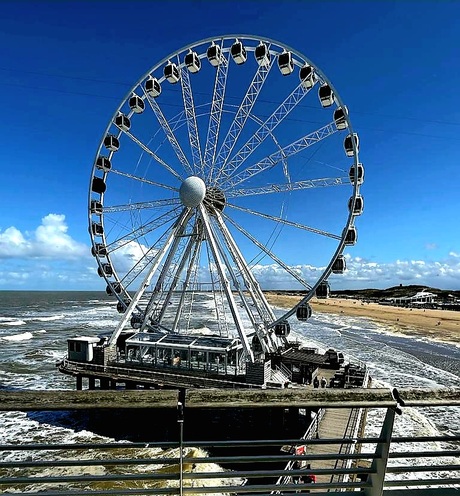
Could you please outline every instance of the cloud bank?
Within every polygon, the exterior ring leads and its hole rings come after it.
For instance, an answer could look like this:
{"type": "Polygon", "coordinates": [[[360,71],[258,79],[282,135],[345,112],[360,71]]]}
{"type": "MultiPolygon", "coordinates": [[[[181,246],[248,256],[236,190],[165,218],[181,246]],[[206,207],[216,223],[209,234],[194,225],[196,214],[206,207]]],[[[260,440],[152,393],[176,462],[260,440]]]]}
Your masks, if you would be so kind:
{"type": "MultiPolygon", "coordinates": [[[[42,218],[39,226],[33,232],[21,231],[13,226],[0,230],[0,289],[49,290],[105,290],[106,282],[97,276],[97,265],[90,253],[90,247],[73,239],[68,232],[65,215],[51,213],[42,218]]],[[[417,260],[397,260],[386,263],[346,254],[347,270],[343,275],[331,275],[329,279],[332,289],[386,288],[397,285],[419,284],[442,289],[460,289],[460,253],[452,251],[444,259],[431,261],[417,260]]],[[[276,264],[267,263],[254,266],[253,271],[263,289],[301,289],[300,284],[276,264]]],[[[130,241],[115,251],[112,258],[115,268],[122,274],[142,258],[147,251],[147,247],[130,241]]],[[[305,280],[315,282],[325,269],[306,264],[299,264],[291,268],[305,280]]]]}

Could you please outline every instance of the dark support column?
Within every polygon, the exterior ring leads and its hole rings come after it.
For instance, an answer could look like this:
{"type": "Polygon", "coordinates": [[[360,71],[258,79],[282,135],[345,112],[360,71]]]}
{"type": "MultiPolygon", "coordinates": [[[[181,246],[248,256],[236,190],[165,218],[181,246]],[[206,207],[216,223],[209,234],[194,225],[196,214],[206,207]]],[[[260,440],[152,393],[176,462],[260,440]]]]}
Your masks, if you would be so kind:
{"type": "Polygon", "coordinates": [[[88,380],[88,386],[89,390],[95,390],[95,378],[93,377],[89,377],[88,380]]]}
{"type": "Polygon", "coordinates": [[[106,378],[100,378],[100,386],[102,390],[107,390],[111,387],[109,387],[110,384],[110,380],[106,378]]]}
{"type": "Polygon", "coordinates": [[[82,377],[81,375],[77,375],[76,378],[76,389],[79,391],[83,390],[82,389],[82,377]]]}

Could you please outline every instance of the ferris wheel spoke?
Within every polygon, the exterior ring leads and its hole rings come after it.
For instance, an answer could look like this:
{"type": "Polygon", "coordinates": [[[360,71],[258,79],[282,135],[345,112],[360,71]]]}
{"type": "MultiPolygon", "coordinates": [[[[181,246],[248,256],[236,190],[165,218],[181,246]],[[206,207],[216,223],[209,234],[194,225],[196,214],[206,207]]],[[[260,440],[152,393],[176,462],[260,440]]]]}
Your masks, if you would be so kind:
{"type": "Polygon", "coordinates": [[[131,133],[127,131],[123,131],[125,135],[126,135],[144,151],[157,161],[160,164],[175,177],[182,182],[182,178],[178,172],[177,172],[162,159],[146,145],[140,140],[131,133]]]}
{"type": "Polygon", "coordinates": [[[239,107],[234,119],[220,149],[216,159],[216,163],[219,168],[215,170],[213,181],[217,182],[237,141],[244,126],[256,101],[269,73],[275,62],[276,58],[272,58],[270,64],[260,64],[239,107]]]}
{"type": "Polygon", "coordinates": [[[175,135],[161,109],[155,98],[151,97],[146,93],[145,88],[143,88],[144,95],[157,119],[166,136],[174,151],[179,161],[182,165],[188,174],[193,174],[193,171],[175,135]]]}
{"type": "Polygon", "coordinates": [[[334,178],[327,178],[304,180],[288,183],[274,184],[253,188],[239,189],[228,191],[226,194],[227,198],[236,198],[248,196],[289,192],[301,190],[325,187],[341,186],[350,184],[350,179],[347,177],[336,177],[334,178]]]}
{"type": "MultiPolygon", "coordinates": [[[[252,273],[249,267],[225,223],[220,212],[216,211],[215,214],[215,218],[232,258],[243,278],[245,285],[245,287],[249,294],[259,315],[265,323],[273,321],[275,317],[262,291],[258,282],[252,273]]],[[[257,327],[254,323],[254,328],[257,329],[257,327]]],[[[247,299],[242,295],[243,299],[247,299]]]]}
{"type": "Polygon", "coordinates": [[[222,115],[226,87],[226,83],[229,66],[229,52],[226,56],[222,53],[220,62],[217,66],[210,112],[207,136],[202,171],[201,171],[204,178],[206,174],[211,175],[214,162],[222,115]]]}
{"type": "Polygon", "coordinates": [[[161,208],[169,206],[174,206],[179,205],[179,198],[169,198],[171,199],[155,200],[155,201],[131,203],[111,206],[103,206],[102,211],[104,214],[111,213],[136,210],[155,209],[161,208]]]}
{"type": "Polygon", "coordinates": [[[227,178],[227,182],[225,183],[224,190],[233,188],[260,173],[268,170],[274,167],[279,163],[290,157],[323,140],[335,133],[337,129],[334,123],[331,123],[299,139],[266,157],[255,164],[245,169],[238,174],[227,178]]]}
{"type": "MultiPolygon", "coordinates": [[[[209,217],[203,205],[199,205],[199,209],[201,218],[203,222],[203,226],[207,241],[211,251],[221,283],[227,299],[232,317],[248,358],[252,361],[254,360],[254,356],[246,334],[244,329],[244,325],[242,321],[232,292],[230,287],[230,283],[227,277],[223,262],[222,263],[217,241],[212,230],[209,217]]],[[[227,267],[227,270],[232,271],[232,267],[227,267]]]]}
{"type": "Polygon", "coordinates": [[[137,181],[154,186],[169,190],[176,192],[178,192],[178,188],[174,187],[161,183],[156,182],[145,178],[128,173],[122,171],[117,169],[111,169],[110,173],[112,173],[137,181]]]}
{"type": "Polygon", "coordinates": [[[272,132],[300,102],[308,93],[311,90],[304,88],[303,84],[299,84],[291,93],[266,120],[236,154],[232,158],[222,172],[229,179],[241,165],[272,132]]]}
{"type": "Polygon", "coordinates": [[[193,165],[194,172],[201,166],[202,160],[202,156],[199,135],[196,117],[195,108],[189,73],[189,72],[185,67],[181,67],[181,80],[183,100],[185,112],[185,117],[187,122],[190,146],[192,151],[193,165]]]}
{"type": "Polygon", "coordinates": [[[285,219],[280,217],[274,216],[242,207],[232,204],[228,203],[227,206],[247,213],[253,215],[261,217],[271,221],[306,231],[333,239],[340,240],[342,235],[338,235],[322,230],[318,229],[302,224],[285,219]]]}
{"type": "Polygon", "coordinates": [[[282,260],[247,231],[241,226],[228,216],[224,217],[239,231],[251,241],[260,249],[273,260],[279,265],[288,273],[293,277],[304,287],[310,291],[311,287],[298,273],[293,270],[286,264],[282,260]]]}
{"type": "Polygon", "coordinates": [[[150,233],[162,226],[172,222],[174,220],[179,216],[179,211],[184,207],[179,206],[140,226],[130,231],[125,235],[118,238],[110,243],[107,244],[106,248],[110,251],[114,251],[137,239],[150,233]],[[127,242],[124,245],[123,242],[127,242]]]}

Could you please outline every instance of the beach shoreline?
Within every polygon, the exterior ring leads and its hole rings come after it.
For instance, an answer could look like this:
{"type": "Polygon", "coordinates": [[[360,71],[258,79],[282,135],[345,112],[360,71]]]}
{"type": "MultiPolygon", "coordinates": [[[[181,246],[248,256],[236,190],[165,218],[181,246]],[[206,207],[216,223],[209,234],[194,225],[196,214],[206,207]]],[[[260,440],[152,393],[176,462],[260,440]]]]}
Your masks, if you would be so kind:
{"type": "MultiPolygon", "coordinates": [[[[422,337],[456,345],[460,345],[460,312],[448,310],[423,309],[398,307],[353,299],[343,298],[333,298],[321,299],[313,298],[310,302],[313,312],[329,313],[350,316],[368,318],[385,326],[386,331],[396,334],[400,334],[412,337],[422,337]]],[[[269,293],[266,297],[270,304],[283,308],[291,308],[300,300],[300,296],[269,293]]]]}

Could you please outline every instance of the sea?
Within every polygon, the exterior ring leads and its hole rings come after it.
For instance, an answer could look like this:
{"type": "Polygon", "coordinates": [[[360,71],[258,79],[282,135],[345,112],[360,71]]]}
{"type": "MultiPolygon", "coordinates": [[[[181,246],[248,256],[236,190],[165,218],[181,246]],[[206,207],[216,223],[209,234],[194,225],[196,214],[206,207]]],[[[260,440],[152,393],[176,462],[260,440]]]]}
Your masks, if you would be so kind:
{"type": "MultiPolygon", "coordinates": [[[[103,292],[0,291],[0,389],[13,391],[24,390],[75,390],[74,379],[57,371],[56,364],[66,355],[67,338],[79,335],[95,335],[112,331],[119,319],[115,301],[103,292]]],[[[314,313],[308,322],[291,322],[291,339],[297,339],[307,346],[318,348],[320,352],[332,347],[343,352],[347,359],[368,364],[374,387],[389,388],[437,388],[460,387],[460,344],[450,344],[418,336],[398,335],[395,330],[367,318],[321,313],[314,313]]],[[[90,443],[109,442],[115,439],[87,429],[81,419],[66,412],[18,412],[0,412],[0,444],[35,443],[90,443]]],[[[460,407],[432,407],[428,408],[404,408],[402,415],[396,417],[394,436],[460,436],[460,407]]],[[[403,451],[444,449],[459,449],[459,442],[438,442],[395,447],[391,449],[403,451]]],[[[365,436],[378,436],[385,411],[378,409],[370,409],[365,436]]],[[[109,466],[67,468],[73,472],[97,474],[111,472],[109,466]]],[[[390,460],[390,464],[424,465],[434,463],[432,459],[416,457],[405,461],[390,460]]],[[[166,453],[146,447],[138,450],[136,457],[164,457],[166,453]]],[[[5,461],[20,460],[24,454],[14,451],[0,453],[5,461]]],[[[445,457],[435,463],[460,463],[460,458],[445,457]]],[[[442,478],[460,475],[445,471],[428,477],[442,478]]],[[[192,448],[185,456],[205,456],[202,450],[192,448]]],[[[222,470],[218,466],[200,465],[201,471],[222,470]]],[[[49,467],[50,473],[68,474],[63,468],[49,467]]],[[[405,478],[408,474],[388,474],[387,478],[405,478]]],[[[410,474],[410,478],[425,478],[427,473],[410,474]]],[[[83,458],[94,456],[91,451],[77,455],[83,458]]],[[[36,484],[32,487],[21,486],[22,490],[37,490],[36,484]]],[[[282,315],[282,309],[275,309],[275,313],[282,315]]],[[[178,455],[172,449],[168,456],[178,455]]],[[[17,491],[18,487],[10,487],[11,492],[17,491]]],[[[47,489],[45,483],[38,489],[47,489]]]]}

